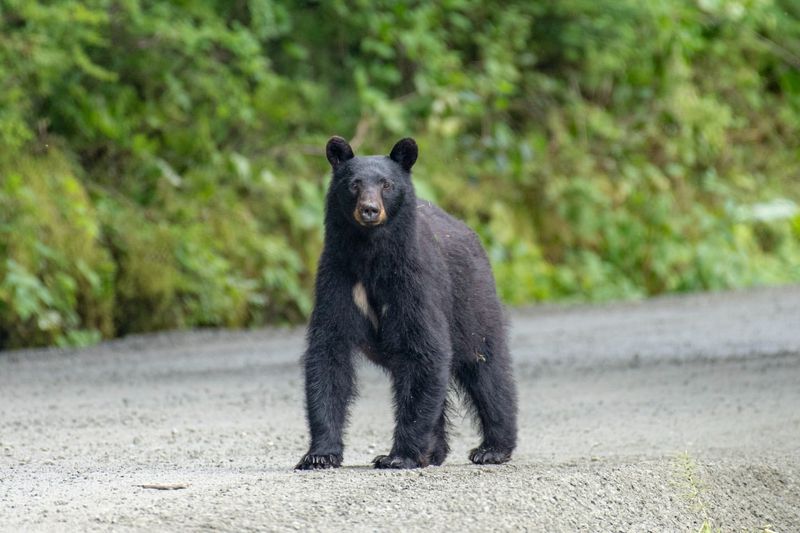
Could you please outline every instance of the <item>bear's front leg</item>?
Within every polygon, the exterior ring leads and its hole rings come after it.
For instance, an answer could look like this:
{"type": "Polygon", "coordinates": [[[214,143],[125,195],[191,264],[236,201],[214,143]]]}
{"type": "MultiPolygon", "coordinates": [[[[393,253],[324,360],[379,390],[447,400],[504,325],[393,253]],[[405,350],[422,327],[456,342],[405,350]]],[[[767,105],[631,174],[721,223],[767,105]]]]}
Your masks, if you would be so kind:
{"type": "Polygon", "coordinates": [[[375,468],[391,468],[404,469],[428,466],[430,459],[430,451],[436,438],[435,428],[443,413],[449,380],[449,359],[445,351],[425,357],[411,355],[406,361],[392,368],[392,380],[395,399],[396,419],[393,447],[389,455],[381,455],[372,460],[375,468]]]}
{"type": "Polygon", "coordinates": [[[295,468],[301,470],[336,468],[340,466],[343,458],[343,432],[347,416],[348,407],[354,391],[354,371],[350,349],[343,346],[328,347],[312,344],[305,356],[305,384],[307,415],[311,438],[310,450],[301,459],[295,468]]]}
{"type": "Polygon", "coordinates": [[[350,295],[349,285],[330,272],[323,261],[317,285],[317,301],[308,329],[308,347],[304,356],[305,388],[307,418],[311,439],[309,450],[294,468],[301,470],[335,468],[341,465],[343,457],[343,434],[347,418],[349,405],[355,393],[353,354],[354,346],[363,341],[366,321],[359,315],[350,295]]]}

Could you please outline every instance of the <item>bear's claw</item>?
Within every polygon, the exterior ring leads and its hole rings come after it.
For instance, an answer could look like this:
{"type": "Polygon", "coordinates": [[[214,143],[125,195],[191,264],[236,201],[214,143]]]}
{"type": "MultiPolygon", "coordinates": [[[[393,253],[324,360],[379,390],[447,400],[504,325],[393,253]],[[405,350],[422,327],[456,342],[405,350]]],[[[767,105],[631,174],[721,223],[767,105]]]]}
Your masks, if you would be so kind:
{"type": "Polygon", "coordinates": [[[372,462],[375,468],[380,469],[409,469],[421,467],[420,463],[412,458],[387,455],[379,455],[374,458],[372,462]]]}
{"type": "Polygon", "coordinates": [[[295,467],[296,470],[309,470],[333,468],[341,467],[342,457],[335,454],[313,454],[309,453],[304,455],[295,467]]]}
{"type": "Polygon", "coordinates": [[[488,448],[479,447],[472,450],[469,455],[469,460],[476,464],[501,464],[510,460],[512,452],[488,448]]]}

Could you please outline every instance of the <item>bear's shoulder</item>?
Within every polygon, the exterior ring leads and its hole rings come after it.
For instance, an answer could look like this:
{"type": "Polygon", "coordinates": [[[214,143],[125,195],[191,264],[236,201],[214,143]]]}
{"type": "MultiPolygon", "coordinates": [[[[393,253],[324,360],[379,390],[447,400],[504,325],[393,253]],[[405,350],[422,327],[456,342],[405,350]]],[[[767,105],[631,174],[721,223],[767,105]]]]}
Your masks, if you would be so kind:
{"type": "Polygon", "coordinates": [[[481,245],[476,233],[463,222],[430,201],[418,200],[416,208],[417,212],[417,219],[421,225],[424,232],[423,239],[431,239],[437,243],[445,250],[456,248],[463,249],[472,249],[481,245]]]}

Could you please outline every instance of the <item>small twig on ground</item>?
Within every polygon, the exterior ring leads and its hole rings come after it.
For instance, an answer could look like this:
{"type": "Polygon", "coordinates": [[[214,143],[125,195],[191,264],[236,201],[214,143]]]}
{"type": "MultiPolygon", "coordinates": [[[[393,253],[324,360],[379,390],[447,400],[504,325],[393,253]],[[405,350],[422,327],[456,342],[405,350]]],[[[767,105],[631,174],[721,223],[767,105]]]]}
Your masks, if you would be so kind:
{"type": "Polygon", "coordinates": [[[146,489],[165,490],[177,490],[189,488],[189,484],[181,483],[179,484],[139,484],[134,486],[146,489]]]}

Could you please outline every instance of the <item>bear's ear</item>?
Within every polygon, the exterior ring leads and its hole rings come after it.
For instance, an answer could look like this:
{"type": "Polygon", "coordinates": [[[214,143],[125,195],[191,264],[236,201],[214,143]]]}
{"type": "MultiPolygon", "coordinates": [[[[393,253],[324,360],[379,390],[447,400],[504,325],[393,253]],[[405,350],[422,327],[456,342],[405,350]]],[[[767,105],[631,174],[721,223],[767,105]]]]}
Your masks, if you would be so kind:
{"type": "Polygon", "coordinates": [[[404,170],[409,171],[417,159],[418,153],[418,147],[414,139],[410,138],[403,138],[394,145],[389,157],[402,166],[404,170]]]}
{"type": "Polygon", "coordinates": [[[343,163],[353,158],[354,154],[352,148],[344,138],[337,136],[335,136],[330,138],[326,146],[326,155],[329,162],[334,169],[343,163]]]}

